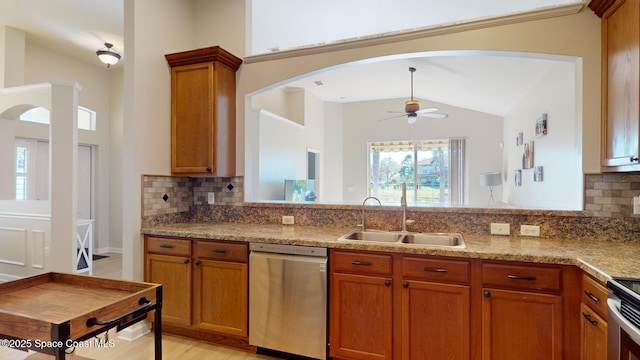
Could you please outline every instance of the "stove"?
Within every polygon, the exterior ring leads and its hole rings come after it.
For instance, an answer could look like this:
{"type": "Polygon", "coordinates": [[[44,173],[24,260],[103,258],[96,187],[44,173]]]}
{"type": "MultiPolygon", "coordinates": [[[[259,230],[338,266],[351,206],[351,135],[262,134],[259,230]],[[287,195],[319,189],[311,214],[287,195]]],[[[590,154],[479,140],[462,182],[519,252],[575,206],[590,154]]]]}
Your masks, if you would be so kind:
{"type": "Polygon", "coordinates": [[[640,279],[624,278],[614,278],[607,282],[607,285],[616,297],[620,298],[620,311],[623,317],[624,317],[637,327],[640,328],[640,279]]]}
{"type": "Polygon", "coordinates": [[[608,308],[608,360],[631,359],[640,359],[640,279],[626,278],[613,278],[607,282],[607,286],[610,290],[607,302],[608,308]]]}

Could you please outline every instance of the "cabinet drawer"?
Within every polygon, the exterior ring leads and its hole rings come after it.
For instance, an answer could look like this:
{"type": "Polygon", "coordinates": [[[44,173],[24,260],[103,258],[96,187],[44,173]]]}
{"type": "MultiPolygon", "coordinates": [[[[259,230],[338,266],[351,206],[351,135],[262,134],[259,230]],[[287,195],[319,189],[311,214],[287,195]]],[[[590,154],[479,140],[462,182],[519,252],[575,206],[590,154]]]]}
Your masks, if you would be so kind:
{"type": "Polygon", "coordinates": [[[242,262],[248,262],[248,244],[238,244],[209,241],[198,241],[196,245],[195,256],[202,259],[211,259],[231,261],[242,262]]]}
{"type": "Polygon", "coordinates": [[[147,239],[147,252],[161,254],[179,256],[184,256],[189,257],[191,252],[191,241],[184,239],[176,239],[153,237],[149,236],[147,239]]]}
{"type": "Polygon", "coordinates": [[[607,312],[607,297],[608,293],[605,287],[587,275],[583,275],[582,284],[582,297],[581,301],[589,306],[601,316],[606,318],[607,312]]]}
{"type": "Polygon", "coordinates": [[[561,290],[561,277],[562,269],[557,267],[537,267],[529,265],[510,265],[482,263],[482,280],[483,286],[489,286],[533,290],[556,291],[561,290]]]}
{"type": "Polygon", "coordinates": [[[338,272],[346,272],[372,274],[383,275],[390,275],[392,271],[392,259],[391,255],[387,255],[363,253],[352,252],[334,251],[332,255],[332,261],[333,271],[338,272]]]}
{"type": "Polygon", "coordinates": [[[402,271],[403,277],[408,277],[432,281],[463,282],[468,283],[470,280],[470,265],[469,261],[461,260],[454,260],[432,259],[416,257],[404,257],[402,260],[402,271]]]}

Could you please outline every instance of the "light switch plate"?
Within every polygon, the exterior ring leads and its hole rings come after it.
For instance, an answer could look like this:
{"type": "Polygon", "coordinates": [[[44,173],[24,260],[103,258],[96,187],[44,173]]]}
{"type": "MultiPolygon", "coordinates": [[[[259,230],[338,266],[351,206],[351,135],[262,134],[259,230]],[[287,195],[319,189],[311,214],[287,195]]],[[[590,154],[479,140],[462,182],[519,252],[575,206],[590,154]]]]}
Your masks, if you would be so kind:
{"type": "Polygon", "coordinates": [[[213,192],[209,192],[207,193],[208,197],[208,204],[214,204],[215,202],[215,193],[213,192]]]}
{"type": "Polygon", "coordinates": [[[521,225],[520,231],[520,235],[523,236],[532,236],[539,237],[540,235],[540,228],[539,226],[531,225],[521,225]]]}
{"type": "Polygon", "coordinates": [[[289,225],[293,225],[295,223],[294,218],[294,216],[282,216],[282,224],[289,225]]]}

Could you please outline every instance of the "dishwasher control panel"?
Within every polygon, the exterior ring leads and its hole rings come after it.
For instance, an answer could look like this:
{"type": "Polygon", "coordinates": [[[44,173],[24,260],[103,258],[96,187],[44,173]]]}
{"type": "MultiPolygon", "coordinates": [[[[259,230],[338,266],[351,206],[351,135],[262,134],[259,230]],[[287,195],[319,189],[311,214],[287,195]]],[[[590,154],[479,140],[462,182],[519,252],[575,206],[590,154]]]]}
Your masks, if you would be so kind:
{"type": "Polygon", "coordinates": [[[252,251],[268,252],[273,253],[288,254],[304,256],[327,257],[327,248],[305,246],[289,245],[282,244],[260,243],[250,243],[249,249],[252,251]]]}

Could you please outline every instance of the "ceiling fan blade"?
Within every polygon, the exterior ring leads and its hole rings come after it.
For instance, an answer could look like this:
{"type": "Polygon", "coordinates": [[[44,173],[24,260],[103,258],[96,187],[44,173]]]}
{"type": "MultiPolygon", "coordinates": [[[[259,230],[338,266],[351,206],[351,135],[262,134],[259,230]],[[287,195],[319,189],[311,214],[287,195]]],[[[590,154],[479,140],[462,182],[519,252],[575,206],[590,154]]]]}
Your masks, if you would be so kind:
{"type": "Polygon", "coordinates": [[[423,117],[438,118],[447,118],[448,116],[447,114],[435,113],[424,113],[422,114],[418,114],[419,117],[423,117]]]}
{"type": "Polygon", "coordinates": [[[416,111],[416,113],[420,114],[425,113],[429,113],[434,112],[439,110],[438,108],[434,107],[428,107],[430,108],[426,108],[416,111]]]}
{"type": "Polygon", "coordinates": [[[376,121],[381,122],[397,118],[404,117],[407,115],[403,114],[402,115],[398,115],[386,118],[384,118],[376,121]]]}
{"type": "Polygon", "coordinates": [[[391,110],[385,112],[389,113],[404,114],[406,114],[406,112],[402,111],[389,111],[391,110]]]}

